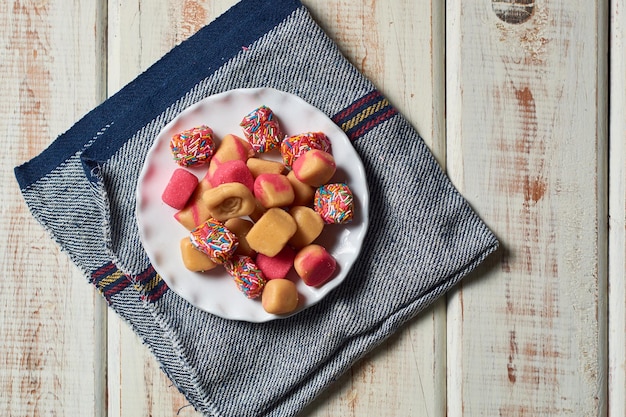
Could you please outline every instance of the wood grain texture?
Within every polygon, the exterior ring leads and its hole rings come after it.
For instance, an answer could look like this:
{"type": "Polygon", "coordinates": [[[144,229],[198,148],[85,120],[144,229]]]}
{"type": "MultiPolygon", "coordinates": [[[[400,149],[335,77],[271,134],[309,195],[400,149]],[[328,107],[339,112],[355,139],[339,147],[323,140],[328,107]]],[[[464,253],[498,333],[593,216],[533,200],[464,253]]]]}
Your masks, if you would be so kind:
{"type": "MultiPolygon", "coordinates": [[[[441,300],[359,362],[303,412],[302,416],[435,416],[626,415],[626,283],[626,165],[625,0],[461,1],[301,0],[349,60],[380,89],[420,133],[462,193],[501,239],[504,248],[450,294],[448,302],[441,300]],[[610,125],[607,121],[607,45],[611,42],[610,125]]],[[[0,412],[1,416],[199,416],[161,371],[151,353],[116,315],[108,311],[102,300],[27,211],[11,168],[35,156],[86,112],[123,86],[172,48],[229,8],[237,0],[11,0],[0,3],[0,131],[7,148],[1,157],[0,269],[3,279],[0,300],[0,412]]]]}
{"type": "Polygon", "coordinates": [[[7,416],[44,416],[104,415],[102,383],[104,376],[103,352],[106,348],[102,323],[104,308],[99,296],[30,214],[21,196],[12,168],[36,155],[78,118],[103,99],[103,44],[102,11],[97,4],[64,1],[13,1],[0,3],[0,130],[5,149],[1,156],[2,216],[0,222],[0,258],[2,281],[0,296],[0,414],[7,416]]]}
{"type": "Polygon", "coordinates": [[[603,415],[606,411],[606,201],[598,197],[606,194],[606,52],[606,3],[602,1],[554,1],[536,2],[532,18],[521,24],[507,24],[498,18],[488,2],[449,1],[447,17],[447,164],[450,177],[501,239],[503,246],[495,265],[486,265],[452,292],[448,313],[448,415],[492,415],[511,416],[534,415],[603,415]]]}
{"type": "MultiPolygon", "coordinates": [[[[407,1],[395,3],[391,8],[379,2],[363,4],[346,1],[305,2],[314,16],[352,62],[371,79],[420,130],[428,144],[437,150],[443,162],[443,70],[443,9],[425,2],[418,7],[407,1]],[[343,16],[357,16],[356,19],[342,19],[343,16]]],[[[403,415],[413,410],[433,416],[445,414],[445,309],[443,303],[439,303],[408,327],[406,332],[388,342],[372,355],[363,360],[340,382],[307,410],[308,415],[335,415],[345,413],[356,415],[403,415]]],[[[109,94],[113,93],[175,45],[230,7],[234,1],[210,2],[119,2],[109,4],[109,94]]],[[[109,399],[111,411],[117,416],[145,414],[170,415],[184,404],[184,398],[172,389],[145,348],[139,347],[135,337],[115,318],[111,318],[109,329],[109,399]],[[160,395],[148,395],[145,384],[147,380],[156,385],[150,390],[160,395]]],[[[193,415],[192,407],[180,409],[181,415],[193,415]]]]}
{"type": "MultiPolygon", "coordinates": [[[[439,2],[396,1],[392,3],[379,1],[326,1],[303,1],[319,24],[338,45],[343,54],[388,97],[390,101],[418,130],[443,166],[445,159],[444,103],[443,5],[439,2]]],[[[445,308],[442,300],[410,323],[398,334],[360,362],[307,409],[306,416],[401,416],[416,415],[445,416],[445,308]]]]}
{"type": "Polygon", "coordinates": [[[624,116],[626,109],[626,2],[622,0],[613,0],[611,4],[610,57],[611,90],[610,101],[609,198],[609,336],[609,382],[608,409],[610,417],[626,416],[626,397],[624,393],[626,385],[626,120],[624,116]]]}

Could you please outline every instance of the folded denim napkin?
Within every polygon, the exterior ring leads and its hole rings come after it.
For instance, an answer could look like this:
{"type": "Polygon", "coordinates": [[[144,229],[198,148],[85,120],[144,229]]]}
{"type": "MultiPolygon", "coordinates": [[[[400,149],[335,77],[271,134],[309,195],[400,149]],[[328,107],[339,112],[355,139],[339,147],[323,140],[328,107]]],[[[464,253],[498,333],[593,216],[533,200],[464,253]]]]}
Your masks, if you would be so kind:
{"type": "Polygon", "coordinates": [[[119,314],[149,347],[168,376],[196,409],[208,416],[293,416],[360,358],[459,281],[499,245],[496,239],[447,179],[416,132],[375,87],[347,61],[297,0],[242,1],[168,54],[116,94],[86,115],[38,156],[14,170],[25,200],[36,218],[119,314]],[[331,117],[346,132],[365,165],[370,194],[370,226],[360,256],[342,284],[319,303],[290,318],[260,323],[227,320],[197,309],[168,288],[150,264],[140,242],[134,213],[136,181],[148,150],[160,130],[183,109],[210,95],[235,88],[270,87],[296,94],[331,117]]]}

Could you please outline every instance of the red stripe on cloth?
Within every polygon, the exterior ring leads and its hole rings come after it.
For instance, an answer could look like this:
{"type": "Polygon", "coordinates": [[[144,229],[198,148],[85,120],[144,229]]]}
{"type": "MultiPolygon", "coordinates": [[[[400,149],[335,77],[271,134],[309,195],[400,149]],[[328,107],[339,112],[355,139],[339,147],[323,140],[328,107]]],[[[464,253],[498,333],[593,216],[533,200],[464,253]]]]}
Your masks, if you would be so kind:
{"type": "Polygon", "coordinates": [[[104,276],[110,275],[110,272],[118,268],[112,263],[109,263],[104,265],[98,269],[92,272],[91,276],[92,280],[92,283],[96,281],[101,279],[104,276]]]}
{"type": "Polygon", "coordinates": [[[122,291],[126,288],[131,285],[130,281],[125,275],[121,275],[120,279],[116,280],[113,286],[109,286],[104,292],[105,297],[108,299],[114,295],[122,291]]]}
{"type": "Polygon", "coordinates": [[[375,100],[379,98],[381,94],[376,90],[375,90],[360,99],[338,114],[332,117],[332,120],[336,123],[348,118],[358,109],[363,106],[366,102],[375,100]]]}
{"type": "Polygon", "coordinates": [[[152,279],[152,276],[156,273],[152,265],[149,266],[149,267],[138,275],[134,277],[130,277],[138,281],[143,283],[144,281],[148,280],[148,281],[152,279]]]}
{"type": "Polygon", "coordinates": [[[147,294],[146,293],[146,298],[151,302],[153,303],[159,300],[165,293],[169,288],[165,282],[161,279],[158,285],[152,291],[147,294]]]}
{"type": "Polygon", "coordinates": [[[353,141],[367,133],[377,125],[385,121],[393,116],[397,114],[397,110],[394,108],[390,108],[389,110],[366,123],[353,132],[348,134],[349,138],[353,141]]]}

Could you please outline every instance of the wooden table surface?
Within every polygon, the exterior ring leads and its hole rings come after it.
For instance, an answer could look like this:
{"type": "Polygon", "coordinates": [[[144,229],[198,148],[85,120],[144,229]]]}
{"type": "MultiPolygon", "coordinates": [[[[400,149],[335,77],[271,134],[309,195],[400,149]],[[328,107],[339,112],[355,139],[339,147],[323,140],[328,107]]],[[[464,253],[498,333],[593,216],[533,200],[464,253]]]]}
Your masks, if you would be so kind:
{"type": "MultiPolygon", "coordinates": [[[[302,0],[319,23],[346,55],[416,127],[457,187],[501,239],[503,248],[447,295],[349,370],[335,385],[308,407],[302,416],[626,416],[626,349],[625,224],[626,64],[624,60],[625,0],[393,0],[302,0]]],[[[173,47],[230,7],[235,0],[7,0],[0,3],[0,133],[7,148],[1,153],[0,293],[0,416],[198,416],[162,373],[150,353],[117,317],[31,216],[20,195],[12,168],[41,152],[59,134],[173,47]]]]}

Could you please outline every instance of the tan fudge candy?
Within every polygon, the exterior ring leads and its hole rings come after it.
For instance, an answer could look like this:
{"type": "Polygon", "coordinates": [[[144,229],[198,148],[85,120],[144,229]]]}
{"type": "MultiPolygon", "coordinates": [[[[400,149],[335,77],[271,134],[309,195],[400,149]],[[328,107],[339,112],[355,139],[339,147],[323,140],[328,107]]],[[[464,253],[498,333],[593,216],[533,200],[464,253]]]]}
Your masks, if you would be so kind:
{"type": "Polygon", "coordinates": [[[262,294],[262,306],[267,313],[280,315],[291,313],[297,308],[299,299],[296,285],[291,281],[287,279],[274,279],[267,281],[262,294]]]}
{"type": "Polygon", "coordinates": [[[313,187],[318,187],[327,183],[335,173],[336,169],[334,158],[331,154],[323,151],[314,149],[306,152],[293,163],[293,171],[297,179],[313,187]]]}
{"type": "Polygon", "coordinates": [[[185,208],[177,212],[174,216],[177,221],[190,231],[194,229],[211,217],[211,213],[202,200],[203,193],[213,187],[205,176],[197,185],[185,208]]]}
{"type": "Polygon", "coordinates": [[[232,218],[250,215],[255,209],[256,201],[250,190],[243,184],[236,182],[222,184],[215,188],[210,189],[203,194],[202,199],[204,203],[214,218],[219,221],[224,221],[232,218]]]}
{"type": "Polygon", "coordinates": [[[255,178],[254,187],[254,195],[263,207],[267,208],[288,206],[292,204],[294,199],[294,192],[290,182],[284,175],[276,174],[262,174],[255,178]]]}
{"type": "Polygon", "coordinates": [[[255,208],[253,212],[249,215],[250,219],[254,222],[257,222],[267,210],[266,208],[262,206],[260,202],[256,199],[255,200],[255,208]]]}
{"type": "Polygon", "coordinates": [[[239,255],[254,257],[256,253],[250,246],[247,241],[247,235],[250,230],[254,224],[253,222],[242,218],[234,218],[227,220],[224,224],[227,229],[234,233],[237,237],[239,241],[238,247],[235,253],[239,255]]]}
{"type": "Polygon", "coordinates": [[[289,214],[293,217],[297,225],[297,231],[288,242],[292,246],[296,248],[301,248],[313,242],[321,233],[324,227],[324,222],[320,215],[316,211],[309,207],[301,206],[294,206],[289,210],[289,214]]]}
{"type": "Polygon", "coordinates": [[[292,186],[294,193],[294,198],[293,205],[302,206],[307,206],[311,205],[314,199],[315,191],[316,189],[307,184],[304,183],[297,179],[294,172],[290,171],[286,176],[292,186]]]}
{"type": "Polygon", "coordinates": [[[295,221],[291,215],[285,211],[279,208],[270,208],[253,226],[247,235],[247,241],[251,248],[258,252],[270,257],[276,256],[284,247],[292,236],[296,233],[297,225],[295,221]]]}
{"type": "Polygon", "coordinates": [[[246,161],[255,154],[253,149],[247,140],[241,138],[235,135],[227,134],[222,138],[221,142],[210,161],[207,176],[210,180],[219,165],[227,161],[238,160],[246,161]]]}
{"type": "Polygon", "coordinates": [[[201,272],[210,270],[216,267],[218,265],[210,259],[207,255],[194,247],[189,237],[185,237],[180,242],[180,249],[184,265],[189,270],[195,272],[201,272]]]}
{"type": "Polygon", "coordinates": [[[275,174],[283,174],[285,170],[284,164],[280,162],[267,160],[258,158],[249,158],[246,163],[248,168],[252,174],[255,178],[262,174],[266,173],[275,174]]]}

